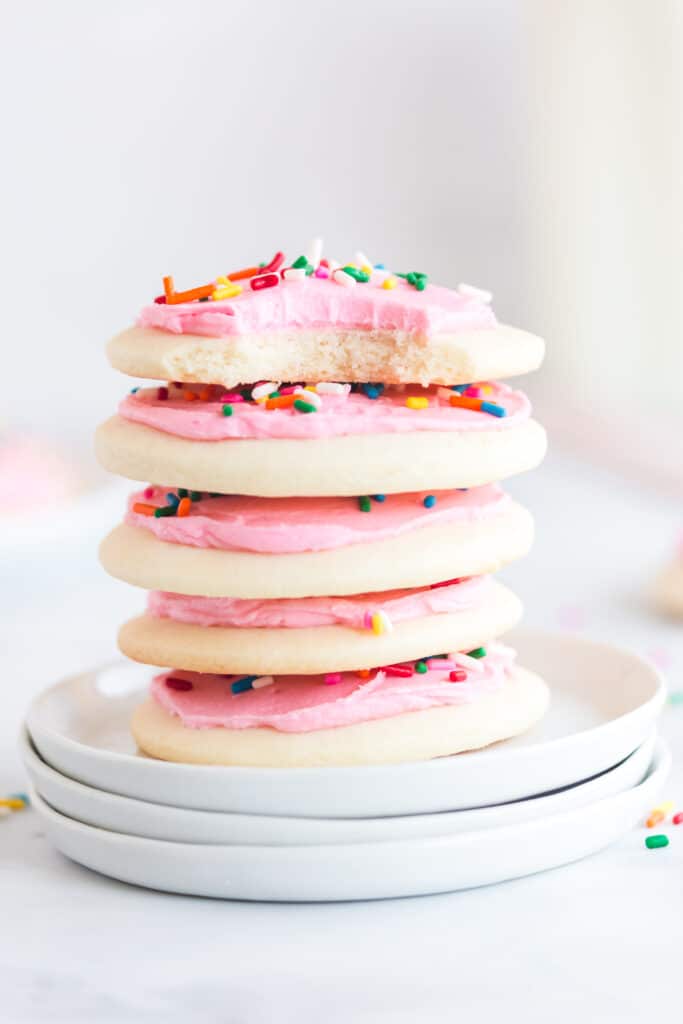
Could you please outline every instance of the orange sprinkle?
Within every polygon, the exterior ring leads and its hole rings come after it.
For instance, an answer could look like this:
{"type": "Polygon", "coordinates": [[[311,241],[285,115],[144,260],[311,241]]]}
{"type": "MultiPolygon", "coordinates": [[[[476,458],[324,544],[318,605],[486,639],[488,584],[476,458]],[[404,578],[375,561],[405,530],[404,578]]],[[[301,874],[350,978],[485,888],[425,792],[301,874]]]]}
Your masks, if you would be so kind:
{"type": "Polygon", "coordinates": [[[194,401],[197,397],[196,393],[189,391],[184,391],[183,396],[186,401],[194,401]]]}
{"type": "Polygon", "coordinates": [[[294,394],[285,395],[270,399],[266,399],[265,404],[266,409],[286,408],[293,406],[295,401],[299,396],[293,393],[294,394]]]}
{"type": "Polygon", "coordinates": [[[184,517],[189,515],[192,503],[190,497],[185,497],[180,500],[177,509],[177,513],[176,513],[178,517],[184,517]]]}
{"type": "Polygon", "coordinates": [[[208,298],[212,295],[215,286],[213,283],[183,292],[175,292],[174,287],[173,278],[169,276],[163,278],[164,293],[168,304],[174,304],[192,301],[196,299],[204,298],[208,298]]]}
{"type": "Polygon", "coordinates": [[[646,825],[649,829],[654,827],[661,822],[665,820],[666,816],[665,812],[659,809],[655,809],[650,815],[646,822],[646,825]]]}
{"type": "Polygon", "coordinates": [[[153,516],[156,509],[156,506],[150,504],[137,502],[133,506],[133,511],[136,513],[149,516],[153,516]]]}
{"type": "Polygon", "coordinates": [[[370,670],[365,669],[357,671],[357,675],[362,679],[368,679],[370,676],[370,670]]]}
{"type": "Polygon", "coordinates": [[[258,267],[248,267],[225,275],[230,282],[251,278],[262,273],[262,268],[258,267]]]}
{"type": "Polygon", "coordinates": [[[452,394],[449,399],[450,405],[454,407],[461,407],[476,410],[481,410],[482,399],[468,397],[457,394],[452,394]]]}
{"type": "Polygon", "coordinates": [[[204,388],[199,394],[199,399],[202,401],[210,401],[211,397],[211,392],[209,388],[204,388]]]}

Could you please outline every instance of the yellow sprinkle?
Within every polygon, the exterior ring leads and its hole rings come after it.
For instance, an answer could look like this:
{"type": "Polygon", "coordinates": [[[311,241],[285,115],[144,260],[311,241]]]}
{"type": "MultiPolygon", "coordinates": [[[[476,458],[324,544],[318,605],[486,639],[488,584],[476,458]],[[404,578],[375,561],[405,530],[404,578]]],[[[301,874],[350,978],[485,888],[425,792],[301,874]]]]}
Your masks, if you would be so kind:
{"type": "Polygon", "coordinates": [[[215,285],[228,285],[232,283],[228,277],[222,275],[215,278],[215,285]]]}
{"type": "Polygon", "coordinates": [[[373,271],[372,267],[366,264],[361,266],[361,271],[371,276],[373,271]]]}
{"type": "Polygon", "coordinates": [[[377,635],[381,635],[384,631],[384,627],[382,619],[379,614],[376,613],[371,616],[372,628],[373,634],[377,635]]]}
{"type": "Polygon", "coordinates": [[[19,799],[11,798],[4,798],[0,800],[0,807],[4,807],[12,809],[23,809],[25,805],[23,800],[19,799]]]}
{"type": "Polygon", "coordinates": [[[395,288],[397,283],[396,279],[392,277],[386,277],[382,284],[383,289],[389,290],[395,288]]]}
{"type": "Polygon", "coordinates": [[[242,292],[242,288],[240,285],[230,282],[226,284],[221,284],[215,288],[212,294],[212,299],[215,301],[232,298],[238,295],[242,292]]]}
{"type": "Polygon", "coordinates": [[[316,386],[314,385],[306,385],[304,389],[305,390],[315,393],[317,393],[316,390],[316,386]]]}
{"type": "Polygon", "coordinates": [[[668,800],[659,804],[654,808],[652,813],[661,812],[667,814],[673,809],[674,805],[673,801],[668,800]]]}
{"type": "Polygon", "coordinates": [[[429,401],[426,397],[412,396],[406,399],[406,406],[412,409],[423,409],[429,407],[429,401]]]}
{"type": "Polygon", "coordinates": [[[493,393],[493,389],[491,385],[481,385],[481,390],[484,394],[489,395],[493,393]]]}

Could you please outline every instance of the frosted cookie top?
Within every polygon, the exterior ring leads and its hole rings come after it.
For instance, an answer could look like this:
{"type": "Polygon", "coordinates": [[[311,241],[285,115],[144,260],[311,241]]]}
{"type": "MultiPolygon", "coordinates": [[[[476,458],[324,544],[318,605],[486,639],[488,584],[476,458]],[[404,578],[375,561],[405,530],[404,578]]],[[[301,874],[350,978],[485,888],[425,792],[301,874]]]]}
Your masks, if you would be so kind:
{"type": "Polygon", "coordinates": [[[266,379],[364,382],[377,379],[387,383],[456,384],[528,372],[538,367],[543,357],[542,340],[499,324],[492,310],[490,293],[461,283],[455,290],[432,283],[422,271],[394,272],[360,254],[345,264],[322,257],[322,243],[315,241],[306,254],[289,261],[280,251],[267,263],[241,268],[184,291],[177,290],[172,276],[163,278],[163,292],[141,310],[136,325],[111,340],[107,351],[114,367],[133,376],[185,382],[203,381],[230,387],[266,379]]]}
{"type": "MultiPolygon", "coordinates": [[[[419,272],[409,272],[405,275],[392,274],[383,268],[350,264],[334,269],[327,263],[314,267],[308,263],[309,275],[303,267],[286,268],[278,273],[260,271],[245,279],[219,278],[205,286],[185,293],[175,293],[171,278],[164,278],[166,290],[154,303],[143,308],[138,319],[138,326],[156,328],[176,334],[191,334],[217,337],[276,331],[292,328],[338,327],[350,329],[399,331],[426,338],[434,333],[453,332],[466,328],[492,327],[497,323],[485,293],[465,286],[453,290],[428,283],[427,276],[419,272]],[[209,292],[189,301],[178,302],[178,296],[209,292]]],[[[245,272],[238,271],[234,278],[245,272]]]]}

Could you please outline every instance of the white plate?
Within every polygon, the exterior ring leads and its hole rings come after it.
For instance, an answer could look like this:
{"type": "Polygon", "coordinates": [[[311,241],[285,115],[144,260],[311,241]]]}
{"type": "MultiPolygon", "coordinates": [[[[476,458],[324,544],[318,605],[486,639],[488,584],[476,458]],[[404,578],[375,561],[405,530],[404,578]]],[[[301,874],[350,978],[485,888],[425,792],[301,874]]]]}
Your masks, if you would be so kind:
{"type": "Polygon", "coordinates": [[[519,630],[509,640],[519,650],[520,663],[544,676],[552,690],[551,710],[540,724],[524,735],[483,750],[427,761],[381,766],[299,769],[277,769],[186,765],[158,761],[137,753],[128,726],[131,711],[140,700],[139,683],[149,676],[149,669],[128,663],[65,680],[41,694],[30,707],[26,724],[41,758],[63,774],[100,789],[151,802],[202,810],[308,817],[368,817],[450,811],[509,802],[572,785],[611,768],[633,752],[650,734],[665,698],[665,688],[654,668],[630,652],[575,636],[519,630]]]}
{"type": "Polygon", "coordinates": [[[366,899],[429,894],[479,886],[526,875],[574,861],[603,848],[637,824],[653,806],[670,766],[670,753],[660,739],[651,772],[640,785],[622,793],[573,810],[520,824],[451,836],[373,843],[302,846],[225,846],[167,842],[126,835],[84,825],[54,811],[35,793],[34,806],[55,846],[67,856],[88,867],[119,880],[159,890],[209,897],[275,901],[312,901],[366,899]]]}
{"type": "Polygon", "coordinates": [[[86,786],[57,772],[40,759],[25,733],[22,739],[21,751],[25,766],[37,792],[55,810],[87,825],[147,838],[200,844],[269,845],[273,846],[373,842],[458,834],[516,824],[572,809],[620,793],[640,783],[650,768],[656,738],[654,734],[636,751],[618,766],[588,781],[547,795],[510,803],[471,810],[379,818],[341,819],[249,815],[183,809],[131,799],[86,786]]]}

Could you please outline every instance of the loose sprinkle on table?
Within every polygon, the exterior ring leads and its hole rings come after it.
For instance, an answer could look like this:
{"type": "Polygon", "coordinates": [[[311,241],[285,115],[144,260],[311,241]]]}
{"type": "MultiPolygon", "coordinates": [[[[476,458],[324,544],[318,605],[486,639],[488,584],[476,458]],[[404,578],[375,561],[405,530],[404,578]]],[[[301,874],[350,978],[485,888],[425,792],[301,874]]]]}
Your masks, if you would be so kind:
{"type": "Polygon", "coordinates": [[[683,812],[678,812],[672,816],[672,823],[675,825],[683,824],[683,812]]]}
{"type": "Polygon", "coordinates": [[[669,840],[667,836],[663,834],[654,835],[646,837],[645,842],[645,846],[649,849],[663,848],[669,845],[669,840]]]}

